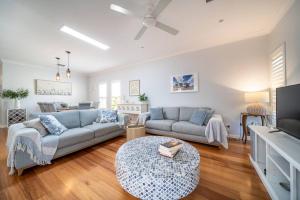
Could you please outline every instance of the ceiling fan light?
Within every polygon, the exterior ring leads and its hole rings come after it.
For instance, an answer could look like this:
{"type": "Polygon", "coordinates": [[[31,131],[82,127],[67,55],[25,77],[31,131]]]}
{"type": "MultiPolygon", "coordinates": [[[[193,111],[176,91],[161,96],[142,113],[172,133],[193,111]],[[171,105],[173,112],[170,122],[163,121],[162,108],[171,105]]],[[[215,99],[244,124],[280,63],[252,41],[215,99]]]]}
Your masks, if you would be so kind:
{"type": "Polygon", "coordinates": [[[130,14],[130,12],[126,9],[122,7],[115,4],[111,4],[110,7],[110,9],[115,11],[126,15],[130,14]]]}

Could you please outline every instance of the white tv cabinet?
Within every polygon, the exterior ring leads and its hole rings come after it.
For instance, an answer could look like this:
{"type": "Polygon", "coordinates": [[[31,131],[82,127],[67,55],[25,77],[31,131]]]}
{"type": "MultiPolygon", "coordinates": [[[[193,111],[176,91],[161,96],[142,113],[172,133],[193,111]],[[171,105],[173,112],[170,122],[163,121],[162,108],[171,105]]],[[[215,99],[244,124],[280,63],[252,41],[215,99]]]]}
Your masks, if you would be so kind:
{"type": "Polygon", "coordinates": [[[277,200],[300,200],[300,140],[297,139],[283,132],[269,133],[271,129],[267,127],[261,126],[249,126],[250,130],[251,144],[251,150],[250,159],[253,165],[266,188],[270,195],[272,199],[277,200]],[[287,190],[279,184],[281,183],[289,184],[290,188],[290,191],[287,190]]]}

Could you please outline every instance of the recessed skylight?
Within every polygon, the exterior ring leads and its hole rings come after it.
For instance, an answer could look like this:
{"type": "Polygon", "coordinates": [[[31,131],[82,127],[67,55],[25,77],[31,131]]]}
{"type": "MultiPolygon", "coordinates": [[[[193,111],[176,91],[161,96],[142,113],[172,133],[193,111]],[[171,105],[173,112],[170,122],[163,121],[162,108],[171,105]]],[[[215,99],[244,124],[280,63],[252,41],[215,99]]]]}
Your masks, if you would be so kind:
{"type": "Polygon", "coordinates": [[[110,7],[110,9],[123,14],[128,15],[130,12],[126,9],[120,6],[113,4],[111,4],[110,7]]]}
{"type": "Polygon", "coordinates": [[[72,35],[72,36],[84,41],[97,47],[103,50],[108,50],[110,47],[109,46],[95,40],[69,27],[65,26],[64,26],[60,28],[60,31],[64,32],[70,35],[72,35]]]}

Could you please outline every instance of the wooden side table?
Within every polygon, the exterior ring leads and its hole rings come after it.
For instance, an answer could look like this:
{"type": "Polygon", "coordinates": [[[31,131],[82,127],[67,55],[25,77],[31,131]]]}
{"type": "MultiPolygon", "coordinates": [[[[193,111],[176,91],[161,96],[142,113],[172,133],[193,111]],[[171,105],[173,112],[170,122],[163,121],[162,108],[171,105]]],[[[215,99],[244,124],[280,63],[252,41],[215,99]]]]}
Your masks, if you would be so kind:
{"type": "Polygon", "coordinates": [[[266,125],[265,124],[265,122],[267,115],[260,115],[254,114],[243,112],[242,114],[241,112],[242,122],[243,133],[242,138],[243,142],[246,143],[247,141],[247,137],[249,134],[247,126],[247,120],[248,116],[259,117],[261,118],[262,126],[266,125]]]}
{"type": "Polygon", "coordinates": [[[126,129],[126,133],[127,141],[129,141],[136,138],[145,136],[146,134],[145,127],[143,126],[128,126],[126,129]]]}

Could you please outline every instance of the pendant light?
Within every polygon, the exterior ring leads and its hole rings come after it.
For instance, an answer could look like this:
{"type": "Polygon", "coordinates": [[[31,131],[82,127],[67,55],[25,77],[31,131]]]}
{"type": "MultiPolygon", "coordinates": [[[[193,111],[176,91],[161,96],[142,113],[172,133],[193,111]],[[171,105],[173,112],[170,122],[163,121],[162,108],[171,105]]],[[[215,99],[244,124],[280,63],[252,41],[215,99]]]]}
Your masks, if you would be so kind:
{"type": "Polygon", "coordinates": [[[70,51],[66,51],[66,52],[68,56],[68,66],[66,67],[68,67],[66,71],[66,75],[69,80],[71,77],[71,72],[69,62],[69,57],[71,52],[70,51]]]}
{"type": "Polygon", "coordinates": [[[59,66],[60,68],[59,60],[61,59],[58,57],[56,57],[57,63],[57,67],[56,80],[59,81],[60,79],[59,66]]]}

